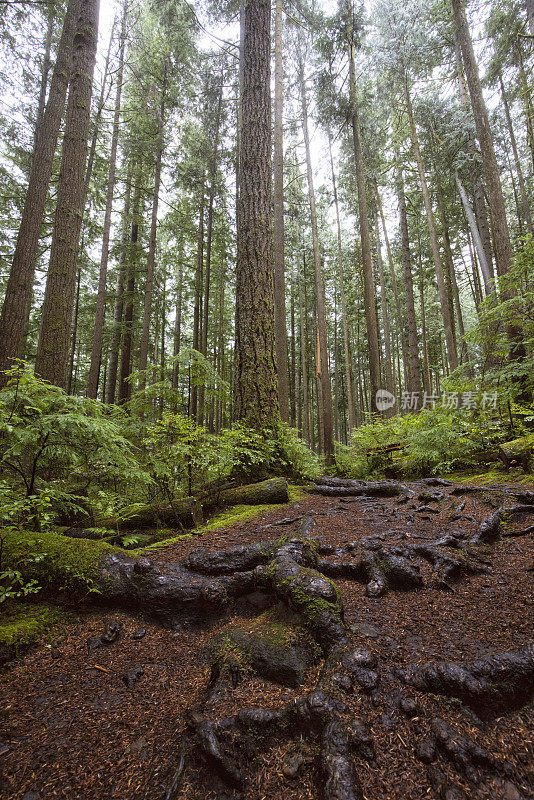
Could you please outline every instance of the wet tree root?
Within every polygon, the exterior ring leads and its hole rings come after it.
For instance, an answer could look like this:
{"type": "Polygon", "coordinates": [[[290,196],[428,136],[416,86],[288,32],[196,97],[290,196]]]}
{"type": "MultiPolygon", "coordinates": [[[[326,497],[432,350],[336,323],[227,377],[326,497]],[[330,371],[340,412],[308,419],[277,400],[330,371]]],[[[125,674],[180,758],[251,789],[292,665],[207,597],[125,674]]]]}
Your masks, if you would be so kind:
{"type": "Polygon", "coordinates": [[[318,766],[322,788],[322,796],[327,800],[360,800],[363,796],[360,783],[354,764],[355,756],[372,762],[374,755],[372,737],[360,719],[353,716],[345,704],[321,690],[316,690],[296,699],[282,709],[274,711],[260,708],[243,710],[216,723],[206,720],[194,713],[189,714],[187,735],[189,754],[181,757],[166,800],[173,800],[177,795],[187,761],[193,752],[202,757],[224,783],[238,790],[245,789],[245,777],[238,765],[272,744],[276,740],[301,737],[317,741],[319,750],[318,766]]]}
{"type": "Polygon", "coordinates": [[[530,643],[526,647],[508,651],[504,653],[471,662],[434,662],[394,669],[395,674],[402,682],[422,691],[458,698],[487,715],[508,708],[523,704],[534,692],[534,643],[530,643]]]}
{"type": "MultiPolygon", "coordinates": [[[[533,507],[526,493],[514,494],[524,506],[508,509],[500,507],[480,523],[474,535],[455,531],[424,542],[387,542],[385,534],[365,537],[337,548],[322,542],[315,535],[315,516],[304,515],[296,536],[215,551],[203,547],[192,551],[181,564],[167,565],[114,552],[105,559],[97,586],[105,603],[148,610],[172,621],[181,615],[204,620],[224,611],[236,600],[260,594],[273,607],[241,629],[225,629],[214,650],[211,675],[199,706],[189,712],[180,742],[178,763],[165,800],[179,798],[184,776],[206,766],[231,790],[245,794],[247,778],[255,757],[278,741],[304,738],[317,749],[316,768],[322,797],[326,800],[361,800],[363,792],[357,770],[358,760],[373,760],[373,740],[362,719],[356,718],[342,699],[355,692],[367,693],[375,704],[380,702],[381,667],[345,624],[342,598],[333,580],[341,578],[363,582],[368,598],[377,598],[392,590],[411,591],[425,589],[420,567],[423,562],[432,566],[431,585],[448,590],[466,575],[490,570],[490,545],[503,535],[505,515],[531,514],[533,507]],[[223,719],[211,718],[205,707],[223,690],[230,691],[251,671],[297,689],[311,665],[323,661],[315,689],[279,709],[245,709],[223,719]]],[[[419,691],[459,698],[482,716],[523,704],[531,695],[534,682],[534,645],[467,663],[437,662],[392,669],[392,678],[419,691]]],[[[512,770],[440,719],[433,719],[426,739],[416,738],[418,757],[427,764],[429,784],[437,799],[466,800],[461,780],[476,784],[478,777],[502,782],[510,778],[512,770]],[[448,777],[452,768],[460,777],[458,784],[448,777]],[[445,772],[435,762],[439,758],[447,764],[445,772]]],[[[402,484],[393,482],[367,483],[322,479],[318,487],[323,495],[354,494],[355,498],[398,497],[400,502],[416,493],[402,484]]],[[[405,698],[401,710],[418,727],[415,704],[405,698]]],[[[441,502],[437,495],[425,493],[426,502],[441,502]]],[[[512,783],[516,800],[522,795],[512,783]]]]}

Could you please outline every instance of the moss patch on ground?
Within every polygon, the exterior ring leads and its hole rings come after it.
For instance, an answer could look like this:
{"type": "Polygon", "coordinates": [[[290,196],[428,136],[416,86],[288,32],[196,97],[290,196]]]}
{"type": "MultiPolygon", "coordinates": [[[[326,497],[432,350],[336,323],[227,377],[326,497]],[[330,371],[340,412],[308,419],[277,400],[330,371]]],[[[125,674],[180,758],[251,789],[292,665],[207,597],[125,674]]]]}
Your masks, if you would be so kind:
{"type": "Polygon", "coordinates": [[[475,486],[487,486],[491,484],[500,484],[511,483],[529,486],[534,484],[534,473],[524,473],[518,470],[509,472],[493,469],[482,473],[456,472],[444,475],[443,477],[455,482],[475,486]]]}
{"type": "Polygon", "coordinates": [[[70,539],[52,531],[37,532],[22,530],[18,530],[5,535],[2,556],[3,566],[19,571],[26,580],[34,579],[42,589],[48,589],[58,592],[66,591],[85,594],[93,590],[94,584],[99,576],[99,566],[107,555],[116,552],[125,552],[103,542],[84,539],[70,539]]]}
{"type": "Polygon", "coordinates": [[[5,604],[0,610],[0,658],[3,650],[6,655],[16,656],[18,651],[36,643],[49,636],[52,631],[57,632],[57,628],[69,621],[71,615],[61,609],[40,603],[28,603],[14,602],[5,604]]]}

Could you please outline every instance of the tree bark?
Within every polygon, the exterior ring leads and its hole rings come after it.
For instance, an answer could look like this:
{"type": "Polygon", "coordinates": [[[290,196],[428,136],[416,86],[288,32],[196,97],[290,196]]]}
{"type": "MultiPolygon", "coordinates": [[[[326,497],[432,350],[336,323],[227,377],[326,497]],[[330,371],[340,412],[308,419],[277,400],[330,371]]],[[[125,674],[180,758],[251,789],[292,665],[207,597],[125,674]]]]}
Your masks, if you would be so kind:
{"type": "Polygon", "coordinates": [[[102,343],[105,309],[111,223],[116,176],[116,170],[123,77],[128,5],[125,1],[123,8],[123,13],[120,44],[113,126],[110,156],[106,202],[104,221],[102,247],[94,326],[93,340],[87,392],[87,396],[91,398],[97,398],[100,368],[102,353],[102,343]]]}
{"type": "Polygon", "coordinates": [[[239,192],[237,225],[235,374],[234,379],[234,418],[256,428],[276,426],[279,419],[279,411],[275,351],[271,206],[271,130],[270,83],[270,3],[265,0],[247,0],[245,7],[243,62],[242,122],[240,141],[239,192]]]}
{"type": "Polygon", "coordinates": [[[79,17],[73,45],[73,73],[70,87],[53,235],[35,368],[36,374],[53,384],[66,388],[68,359],[76,278],[76,267],[85,193],[85,177],[92,91],[98,32],[99,0],[81,0],[79,17]]]}
{"type": "Polygon", "coordinates": [[[70,0],[65,16],[54,69],[51,80],[48,99],[35,143],[26,197],[0,319],[0,386],[4,385],[6,380],[3,371],[11,366],[11,360],[22,357],[22,352],[33,284],[35,261],[62,116],[71,72],[73,40],[78,20],[79,0],[70,0]]]}
{"type": "Polygon", "coordinates": [[[298,64],[302,115],[302,124],[306,155],[308,192],[311,219],[317,315],[318,351],[317,376],[320,382],[320,411],[322,415],[322,439],[326,464],[331,465],[334,460],[334,453],[332,399],[328,359],[328,354],[325,301],[317,221],[315,198],[308,126],[308,114],[303,61],[299,43],[298,54],[298,64]]]}
{"type": "Polygon", "coordinates": [[[273,229],[274,261],[274,293],[276,353],[280,415],[283,422],[289,422],[288,352],[287,328],[286,320],[284,240],[284,205],[283,122],[283,51],[282,47],[283,31],[283,9],[282,0],[276,0],[275,10],[275,88],[274,129],[274,191],[273,196],[274,206],[273,229]]]}

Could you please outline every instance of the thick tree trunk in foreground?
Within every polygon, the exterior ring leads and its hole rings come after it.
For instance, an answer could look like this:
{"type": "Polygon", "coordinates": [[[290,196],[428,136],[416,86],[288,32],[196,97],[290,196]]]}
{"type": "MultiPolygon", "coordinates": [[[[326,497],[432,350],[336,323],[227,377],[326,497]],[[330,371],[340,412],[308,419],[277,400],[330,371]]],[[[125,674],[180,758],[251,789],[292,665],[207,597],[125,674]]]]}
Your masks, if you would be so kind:
{"type": "Polygon", "coordinates": [[[279,419],[279,412],[275,352],[271,209],[271,124],[270,101],[270,3],[265,0],[248,0],[245,7],[243,65],[242,120],[240,142],[239,187],[237,226],[236,299],[236,327],[234,393],[234,418],[255,427],[273,427],[279,419]]]}
{"type": "Polygon", "coordinates": [[[111,223],[115,185],[117,153],[118,148],[119,130],[126,36],[127,12],[127,4],[125,2],[123,12],[116,93],[107,190],[103,232],[102,248],[96,306],[92,350],[88,383],[87,396],[94,399],[97,395],[102,351],[102,343],[105,309],[111,223]]]}
{"type": "Polygon", "coordinates": [[[70,0],[65,17],[45,110],[39,127],[32,159],[29,181],[19,231],[0,319],[0,387],[6,381],[1,372],[11,366],[11,359],[21,358],[32,288],[36,256],[59,132],[71,70],[72,46],[78,18],[79,0],[70,0]]]}
{"type": "Polygon", "coordinates": [[[334,462],[334,449],[331,389],[328,359],[325,300],[318,231],[315,198],[308,126],[308,114],[303,62],[299,44],[299,76],[302,116],[302,124],[306,155],[308,192],[311,219],[317,314],[317,367],[319,411],[319,417],[322,424],[320,429],[324,455],[328,465],[334,462]]]}
{"type": "Polygon", "coordinates": [[[37,375],[54,384],[66,389],[71,326],[76,280],[76,270],[82,217],[85,198],[85,178],[91,101],[98,32],[99,0],[81,0],[80,11],[73,47],[73,73],[70,87],[53,235],[35,369],[37,375]]]}
{"type": "Polygon", "coordinates": [[[274,120],[274,192],[273,196],[274,206],[273,231],[274,257],[274,294],[277,372],[278,380],[278,392],[281,418],[283,422],[289,422],[288,348],[286,319],[285,286],[284,234],[283,117],[283,9],[282,0],[276,0],[275,13],[275,97],[274,120]]]}

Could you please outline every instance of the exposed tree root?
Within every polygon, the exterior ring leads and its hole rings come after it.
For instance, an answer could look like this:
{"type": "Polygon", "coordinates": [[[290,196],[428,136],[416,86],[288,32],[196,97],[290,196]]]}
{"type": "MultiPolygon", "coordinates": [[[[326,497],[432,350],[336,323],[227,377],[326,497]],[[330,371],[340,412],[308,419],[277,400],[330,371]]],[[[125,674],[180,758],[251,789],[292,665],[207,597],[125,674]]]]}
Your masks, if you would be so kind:
{"type": "Polygon", "coordinates": [[[534,642],[524,647],[469,663],[447,662],[437,662],[414,665],[403,669],[395,669],[396,676],[403,682],[419,690],[458,698],[487,715],[508,708],[523,704],[534,692],[534,642]]]}
{"type": "MultiPolygon", "coordinates": [[[[246,792],[247,777],[256,757],[277,742],[304,737],[317,749],[316,769],[324,800],[359,800],[364,797],[357,768],[359,760],[373,760],[373,742],[365,725],[340,698],[355,693],[367,694],[376,705],[381,699],[381,667],[374,656],[345,624],[342,598],[333,580],[340,578],[364,583],[367,597],[378,598],[391,590],[423,590],[426,584],[451,591],[462,577],[490,570],[491,545],[504,534],[509,519],[521,522],[534,511],[534,492],[498,492],[491,496],[492,513],[479,524],[474,534],[454,530],[420,543],[408,535],[387,538],[387,534],[367,536],[338,548],[320,541],[315,532],[315,517],[307,513],[302,519],[296,536],[213,551],[203,547],[192,551],[180,564],[168,565],[114,553],[106,558],[98,587],[105,603],[147,609],[172,619],[182,613],[203,620],[229,608],[235,600],[260,593],[267,610],[255,619],[233,622],[213,637],[206,653],[212,670],[201,705],[189,714],[181,742],[177,767],[165,800],[178,798],[184,776],[206,766],[228,787],[224,791],[246,792]],[[245,709],[219,720],[210,718],[204,706],[238,685],[252,671],[269,680],[297,689],[305,680],[311,666],[323,663],[314,689],[280,709],[245,709]],[[508,498],[523,503],[507,509],[505,503],[508,498]]],[[[520,705],[532,695],[534,680],[534,645],[468,663],[444,662],[416,664],[393,670],[392,678],[421,691],[459,698],[482,716],[520,705]]],[[[437,799],[466,800],[462,784],[483,780],[506,781],[512,770],[440,719],[433,719],[428,737],[417,741],[416,753],[427,765],[429,784],[437,799]],[[457,783],[449,777],[452,768],[461,777],[457,783]],[[441,770],[437,758],[448,766],[441,770]]],[[[370,500],[367,512],[377,511],[372,498],[398,498],[393,512],[400,512],[400,504],[409,501],[414,510],[441,510],[451,494],[465,494],[436,478],[422,484],[440,491],[414,491],[401,483],[348,481],[322,478],[315,489],[319,494],[370,500]]],[[[400,702],[400,711],[417,726],[418,706],[405,697],[400,702]]],[[[466,506],[462,499],[452,513],[459,518],[466,506]]],[[[295,778],[303,759],[287,772],[295,778]]],[[[511,784],[516,798],[521,798],[520,789],[511,784]]]]}
{"type": "MultiPolygon", "coordinates": [[[[193,713],[188,720],[188,736],[190,752],[197,751],[223,782],[236,789],[245,788],[245,778],[238,764],[251,756],[250,743],[254,742],[253,753],[257,754],[277,740],[302,736],[317,742],[319,750],[319,771],[321,776],[322,796],[327,800],[359,800],[363,796],[359,779],[354,764],[355,757],[370,761],[374,759],[372,737],[360,719],[354,717],[344,703],[319,689],[297,699],[278,711],[260,708],[244,710],[214,723],[193,713]]],[[[167,793],[167,800],[176,796],[179,782],[175,776],[172,783],[173,793],[167,793]]],[[[185,764],[180,760],[177,772],[181,778],[185,764]]]]}

